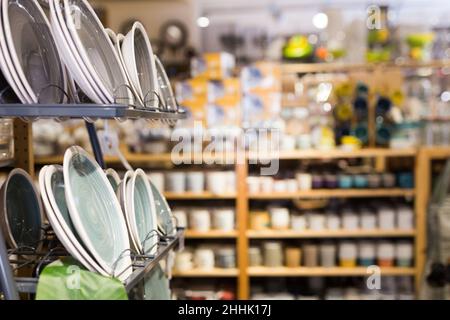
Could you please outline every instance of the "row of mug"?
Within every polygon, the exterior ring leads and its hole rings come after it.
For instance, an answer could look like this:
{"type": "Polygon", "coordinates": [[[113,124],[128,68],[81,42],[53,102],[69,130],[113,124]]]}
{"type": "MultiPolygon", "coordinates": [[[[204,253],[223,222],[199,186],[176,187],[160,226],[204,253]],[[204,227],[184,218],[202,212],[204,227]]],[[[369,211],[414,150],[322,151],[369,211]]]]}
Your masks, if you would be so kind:
{"type": "Polygon", "coordinates": [[[375,174],[314,174],[301,172],[294,175],[295,177],[284,179],[276,179],[272,177],[264,176],[251,176],[247,177],[247,186],[250,194],[278,192],[293,192],[317,189],[349,189],[354,188],[358,189],[365,188],[414,188],[414,182],[413,174],[409,172],[375,174]]]}
{"type": "Polygon", "coordinates": [[[371,241],[365,240],[360,242],[352,241],[340,241],[337,245],[330,242],[325,242],[318,244],[305,243],[302,247],[287,247],[283,248],[283,243],[275,241],[265,242],[261,246],[253,246],[249,248],[249,266],[255,266],[278,267],[285,266],[294,268],[299,266],[312,267],[337,267],[335,266],[346,267],[367,266],[377,265],[381,267],[411,267],[413,263],[413,244],[409,241],[400,241],[396,242],[384,241],[371,241]]]}
{"type": "Polygon", "coordinates": [[[211,270],[209,269],[220,268],[225,269],[236,268],[236,251],[234,247],[220,246],[202,246],[194,249],[188,248],[176,255],[175,263],[174,267],[176,271],[181,272],[188,271],[194,269],[211,270]]]}
{"type": "Polygon", "coordinates": [[[208,191],[214,194],[219,194],[232,193],[236,192],[236,173],[233,171],[211,171],[207,172],[199,171],[173,171],[169,172],[154,172],[147,174],[151,180],[159,190],[176,193],[183,193],[188,192],[197,193],[201,193],[208,191]]]}
{"type": "Polygon", "coordinates": [[[351,208],[343,208],[340,213],[329,210],[324,213],[320,211],[311,211],[303,213],[291,212],[288,208],[282,207],[272,207],[265,211],[254,211],[250,212],[250,229],[255,230],[263,230],[269,228],[279,230],[284,230],[291,229],[295,231],[313,230],[314,231],[346,229],[344,230],[355,230],[359,229],[370,230],[378,229],[385,230],[401,229],[402,230],[414,230],[414,213],[411,207],[404,205],[397,206],[387,205],[381,205],[376,209],[366,208],[362,208],[357,211],[351,208]]]}
{"type": "Polygon", "coordinates": [[[235,230],[235,212],[234,208],[217,208],[213,210],[204,208],[182,209],[175,209],[171,211],[177,221],[177,225],[182,228],[186,228],[198,232],[206,232],[211,230],[230,231],[235,230]]]}
{"type": "Polygon", "coordinates": [[[351,278],[345,279],[339,278],[311,277],[299,279],[293,282],[290,278],[289,282],[284,279],[266,279],[260,284],[252,285],[252,299],[259,300],[318,300],[322,299],[329,300],[412,300],[415,298],[414,293],[414,285],[413,278],[408,276],[392,277],[394,276],[383,276],[380,280],[380,289],[368,288],[367,283],[367,279],[361,278],[351,278]]]}

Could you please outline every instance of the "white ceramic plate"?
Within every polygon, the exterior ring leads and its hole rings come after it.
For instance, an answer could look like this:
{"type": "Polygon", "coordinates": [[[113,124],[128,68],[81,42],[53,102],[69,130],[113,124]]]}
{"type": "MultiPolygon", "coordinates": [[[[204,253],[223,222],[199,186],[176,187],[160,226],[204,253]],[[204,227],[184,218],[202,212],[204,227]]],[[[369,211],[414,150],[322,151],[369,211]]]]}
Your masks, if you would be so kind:
{"type": "Polygon", "coordinates": [[[58,238],[70,254],[82,264],[90,271],[99,273],[104,276],[109,276],[90,255],[83,246],[80,241],[74,233],[73,226],[69,226],[70,220],[69,212],[63,214],[60,207],[57,202],[52,189],[52,178],[58,171],[62,176],[63,170],[62,166],[44,166],[39,173],[39,184],[43,201],[49,221],[54,231],[58,238]]]}
{"type": "Polygon", "coordinates": [[[143,170],[139,169],[134,172],[134,173],[129,185],[128,194],[129,196],[127,200],[131,209],[132,224],[137,232],[135,236],[139,239],[139,243],[143,252],[146,254],[155,254],[157,250],[158,238],[156,231],[158,230],[158,222],[157,220],[155,203],[150,184],[147,176],[143,170]]]}
{"type": "Polygon", "coordinates": [[[25,88],[21,82],[15,69],[11,58],[9,52],[6,42],[6,37],[3,29],[4,21],[2,14],[0,9],[0,67],[4,76],[15,93],[22,103],[33,103],[32,99],[27,93],[25,88]]]}
{"type": "Polygon", "coordinates": [[[123,34],[118,34],[116,37],[116,42],[115,47],[122,65],[127,78],[128,84],[130,87],[133,94],[133,100],[136,105],[140,107],[143,107],[144,105],[139,93],[136,89],[132,82],[124,61],[124,60],[121,47],[122,47],[123,39],[124,41],[125,37],[123,34]]]}
{"type": "Polygon", "coordinates": [[[159,93],[156,72],[156,66],[153,51],[147,34],[142,24],[137,21],[133,26],[131,31],[126,35],[122,45],[122,51],[125,67],[129,74],[131,83],[134,85],[147,108],[154,109],[158,109],[158,100],[154,93],[155,92],[159,93]]]}
{"type": "Polygon", "coordinates": [[[114,192],[117,193],[121,180],[119,174],[113,169],[110,168],[105,170],[106,175],[108,179],[108,180],[113,188],[114,192]]]}
{"type": "Polygon", "coordinates": [[[2,3],[2,12],[4,33],[9,53],[19,78],[25,88],[33,103],[62,103],[66,101],[67,83],[66,74],[53,39],[49,22],[44,12],[36,0],[4,0],[2,3]]]}
{"type": "Polygon", "coordinates": [[[64,158],[64,170],[65,192],[70,215],[77,232],[86,247],[102,268],[123,281],[131,275],[132,269],[130,254],[130,247],[125,220],[117,198],[104,172],[92,157],[80,147],[71,147],[66,152],[64,158]]]}
{"type": "Polygon", "coordinates": [[[127,196],[127,185],[132,176],[134,172],[132,171],[127,171],[122,181],[119,186],[118,192],[118,196],[126,222],[128,231],[129,238],[133,249],[137,252],[141,251],[139,244],[140,242],[135,240],[135,235],[136,233],[131,222],[130,211],[128,207],[127,196]]]}
{"type": "Polygon", "coordinates": [[[80,87],[83,92],[94,102],[100,104],[107,103],[107,100],[102,93],[91,76],[78,53],[78,52],[71,38],[63,17],[61,6],[62,6],[62,0],[49,0],[50,14],[51,26],[57,47],[64,62],[72,77],[80,87]]]}
{"type": "Polygon", "coordinates": [[[168,77],[164,67],[159,58],[155,54],[155,59],[159,89],[160,94],[167,111],[176,112],[178,108],[171,84],[168,77]]]}
{"type": "Polygon", "coordinates": [[[107,99],[109,103],[113,103],[118,102],[124,104],[130,105],[132,101],[129,101],[130,93],[126,85],[126,76],[120,66],[120,61],[114,48],[109,39],[104,27],[91,6],[86,0],[64,0],[64,7],[65,19],[68,29],[82,59],[87,68],[107,99]]]}

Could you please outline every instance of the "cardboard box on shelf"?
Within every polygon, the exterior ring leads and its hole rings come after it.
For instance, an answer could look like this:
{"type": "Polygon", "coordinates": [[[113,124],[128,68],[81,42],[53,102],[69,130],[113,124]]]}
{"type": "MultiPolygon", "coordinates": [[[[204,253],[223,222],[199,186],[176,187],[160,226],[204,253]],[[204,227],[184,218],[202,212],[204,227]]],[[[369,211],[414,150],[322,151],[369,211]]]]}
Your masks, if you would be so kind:
{"type": "Polygon", "coordinates": [[[241,74],[242,88],[245,93],[272,92],[281,92],[281,68],[278,63],[266,62],[257,62],[253,64],[242,69],[241,74]]]}
{"type": "Polygon", "coordinates": [[[278,118],[281,107],[281,94],[278,92],[263,92],[259,93],[248,93],[244,94],[242,104],[243,112],[242,116],[242,120],[249,123],[256,123],[267,120],[271,120],[275,118],[278,118]]]}
{"type": "Polygon", "coordinates": [[[176,83],[175,87],[177,99],[180,103],[199,100],[207,100],[208,94],[208,81],[204,79],[194,78],[192,79],[185,80],[176,83]]]}
{"type": "Polygon", "coordinates": [[[208,81],[208,102],[216,102],[220,104],[234,104],[230,101],[240,101],[241,93],[241,83],[239,78],[230,78],[217,81],[208,81]]]}
{"type": "Polygon", "coordinates": [[[193,78],[201,78],[209,80],[220,80],[228,78],[232,76],[236,64],[234,56],[228,53],[222,52],[216,53],[204,53],[201,57],[193,58],[191,62],[191,74],[193,78]]]}

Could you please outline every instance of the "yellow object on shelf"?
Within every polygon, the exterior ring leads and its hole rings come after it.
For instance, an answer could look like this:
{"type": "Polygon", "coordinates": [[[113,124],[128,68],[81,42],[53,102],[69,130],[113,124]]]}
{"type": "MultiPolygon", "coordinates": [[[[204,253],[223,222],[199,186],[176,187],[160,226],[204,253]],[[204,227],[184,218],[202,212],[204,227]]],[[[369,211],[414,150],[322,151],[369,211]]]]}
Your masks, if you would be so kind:
{"type": "Polygon", "coordinates": [[[255,230],[268,230],[270,227],[270,216],[269,212],[265,211],[253,211],[249,213],[250,219],[250,229],[255,230]]]}

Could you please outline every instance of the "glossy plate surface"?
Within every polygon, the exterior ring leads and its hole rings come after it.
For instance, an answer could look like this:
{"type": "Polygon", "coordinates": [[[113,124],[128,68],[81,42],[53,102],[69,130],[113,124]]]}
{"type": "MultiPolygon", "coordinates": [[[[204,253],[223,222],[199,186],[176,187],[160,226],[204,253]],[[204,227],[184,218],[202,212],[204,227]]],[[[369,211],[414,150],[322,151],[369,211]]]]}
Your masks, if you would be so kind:
{"type": "Polygon", "coordinates": [[[64,159],[64,171],[65,193],[70,215],[77,232],[89,251],[103,269],[122,280],[127,279],[132,272],[130,254],[130,247],[126,225],[118,200],[104,172],[90,155],[80,147],[71,147],[66,151],[64,159]]]}

